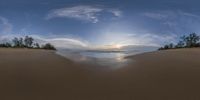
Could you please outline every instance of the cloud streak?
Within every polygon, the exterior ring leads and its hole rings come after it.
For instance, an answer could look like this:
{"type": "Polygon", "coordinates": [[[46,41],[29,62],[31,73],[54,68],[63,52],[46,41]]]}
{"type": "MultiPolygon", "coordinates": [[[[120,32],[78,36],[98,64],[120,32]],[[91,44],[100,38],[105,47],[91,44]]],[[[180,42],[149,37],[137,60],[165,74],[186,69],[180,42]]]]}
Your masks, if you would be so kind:
{"type": "Polygon", "coordinates": [[[199,33],[200,31],[198,25],[199,27],[200,19],[200,15],[193,13],[188,12],[179,10],[160,10],[156,11],[142,12],[141,15],[148,21],[149,19],[154,21],[155,24],[159,24],[162,29],[162,33],[172,33],[177,35],[188,34],[191,32],[195,32],[199,33]]]}
{"type": "Polygon", "coordinates": [[[169,16],[164,14],[158,13],[144,12],[146,13],[142,13],[142,15],[153,19],[160,19],[158,20],[166,18],[169,16]]]}
{"type": "Polygon", "coordinates": [[[67,7],[65,8],[55,9],[51,11],[50,12],[46,17],[46,19],[50,19],[57,18],[71,18],[83,21],[87,21],[90,22],[95,23],[99,22],[99,15],[105,12],[109,12],[110,13],[114,15],[112,16],[119,17],[123,14],[122,13],[120,10],[114,9],[107,9],[99,7],[90,6],[80,5],[82,6],[67,7]]]}
{"type": "Polygon", "coordinates": [[[193,18],[200,18],[200,16],[195,14],[186,12],[179,10],[171,11],[165,10],[163,11],[159,11],[149,12],[145,12],[140,15],[142,15],[146,17],[158,20],[173,19],[182,17],[193,18]]]}
{"type": "Polygon", "coordinates": [[[12,25],[13,24],[9,23],[8,19],[5,18],[0,16],[0,34],[5,34],[13,32],[12,31],[12,25]]]}
{"type": "Polygon", "coordinates": [[[88,47],[88,43],[85,41],[80,40],[75,38],[61,37],[63,38],[58,37],[50,38],[46,38],[42,36],[34,35],[29,35],[32,36],[35,40],[35,41],[41,44],[47,43],[51,43],[52,44],[57,48],[64,49],[68,48],[69,49],[84,49],[88,47]]]}
{"type": "Polygon", "coordinates": [[[117,17],[121,17],[122,15],[122,11],[121,11],[117,9],[111,9],[107,11],[109,11],[109,12],[113,14],[113,15],[117,17]]]}
{"type": "Polygon", "coordinates": [[[95,47],[104,46],[102,47],[109,45],[114,45],[127,46],[131,45],[140,46],[147,46],[160,47],[162,45],[170,42],[175,43],[177,39],[177,35],[175,34],[156,34],[149,32],[139,32],[135,31],[133,32],[120,32],[114,31],[116,32],[105,32],[98,36],[98,38],[96,38],[96,41],[99,41],[97,46],[95,47]]]}

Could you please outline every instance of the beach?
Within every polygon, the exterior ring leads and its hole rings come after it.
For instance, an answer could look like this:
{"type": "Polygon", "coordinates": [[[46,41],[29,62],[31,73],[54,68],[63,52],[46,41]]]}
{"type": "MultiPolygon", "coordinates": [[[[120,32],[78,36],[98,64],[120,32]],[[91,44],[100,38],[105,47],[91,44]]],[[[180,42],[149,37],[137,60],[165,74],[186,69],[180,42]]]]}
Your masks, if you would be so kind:
{"type": "Polygon", "coordinates": [[[98,65],[83,64],[77,63],[56,54],[55,51],[46,50],[24,49],[0,49],[0,99],[3,100],[196,100],[200,99],[199,93],[200,87],[200,48],[192,48],[190,49],[178,49],[158,51],[134,55],[125,58],[130,60],[128,64],[124,66],[114,70],[103,68],[98,65]]]}

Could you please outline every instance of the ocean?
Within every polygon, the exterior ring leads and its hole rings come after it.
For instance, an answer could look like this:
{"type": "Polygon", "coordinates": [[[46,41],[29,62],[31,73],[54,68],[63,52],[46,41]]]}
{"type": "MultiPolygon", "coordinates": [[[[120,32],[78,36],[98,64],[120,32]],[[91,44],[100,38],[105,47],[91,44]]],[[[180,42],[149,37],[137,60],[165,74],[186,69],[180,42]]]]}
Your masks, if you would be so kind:
{"type": "Polygon", "coordinates": [[[129,50],[131,49],[124,51],[96,51],[80,50],[64,49],[60,49],[57,51],[57,55],[58,54],[76,63],[94,64],[96,65],[96,64],[100,66],[105,66],[110,67],[119,68],[128,64],[129,60],[130,59],[126,59],[125,57],[134,55],[142,53],[147,52],[155,51],[155,49],[136,50],[129,50]]]}

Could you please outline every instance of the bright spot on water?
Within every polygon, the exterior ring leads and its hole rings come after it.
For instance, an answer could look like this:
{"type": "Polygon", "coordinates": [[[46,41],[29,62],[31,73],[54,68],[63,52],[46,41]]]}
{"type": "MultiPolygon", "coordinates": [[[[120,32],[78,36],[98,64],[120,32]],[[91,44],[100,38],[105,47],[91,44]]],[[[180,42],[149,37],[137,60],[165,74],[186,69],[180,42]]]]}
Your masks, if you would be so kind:
{"type": "Polygon", "coordinates": [[[128,59],[123,58],[128,55],[122,52],[98,52],[82,51],[78,51],[74,52],[76,51],[60,50],[62,51],[58,51],[57,54],[61,55],[75,62],[80,63],[93,64],[97,65],[96,64],[100,66],[106,66],[114,68],[119,68],[127,64],[128,60],[128,59]]]}

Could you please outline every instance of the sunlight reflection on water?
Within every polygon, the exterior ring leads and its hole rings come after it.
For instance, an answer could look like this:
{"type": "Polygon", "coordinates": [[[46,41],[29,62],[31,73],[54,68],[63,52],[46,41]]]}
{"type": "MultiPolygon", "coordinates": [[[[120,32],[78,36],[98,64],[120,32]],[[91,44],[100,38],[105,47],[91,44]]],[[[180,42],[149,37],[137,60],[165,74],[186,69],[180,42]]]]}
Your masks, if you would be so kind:
{"type": "Polygon", "coordinates": [[[126,65],[128,63],[128,59],[123,58],[128,55],[127,54],[122,52],[97,52],[81,51],[76,51],[78,52],[73,51],[61,50],[56,53],[67,58],[75,62],[80,63],[92,64],[102,66],[106,66],[114,68],[119,68],[126,65]]]}
{"type": "Polygon", "coordinates": [[[66,49],[59,49],[56,53],[67,58],[74,62],[79,63],[77,64],[81,63],[90,64],[94,66],[102,66],[106,68],[114,68],[114,69],[123,67],[130,63],[131,62],[132,64],[133,60],[129,59],[126,59],[127,56],[130,56],[143,53],[146,52],[150,52],[154,51],[158,49],[157,47],[149,46],[128,46],[130,47],[125,47],[119,51],[110,51],[92,50],[84,50],[66,49]]]}

